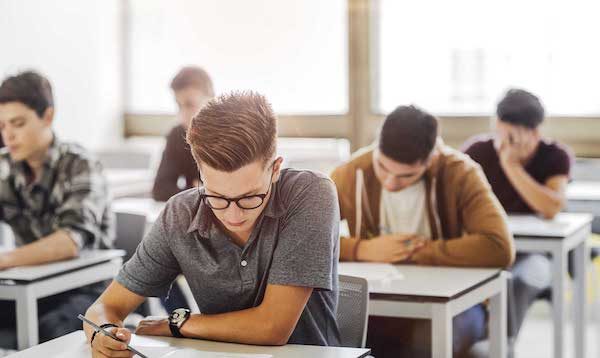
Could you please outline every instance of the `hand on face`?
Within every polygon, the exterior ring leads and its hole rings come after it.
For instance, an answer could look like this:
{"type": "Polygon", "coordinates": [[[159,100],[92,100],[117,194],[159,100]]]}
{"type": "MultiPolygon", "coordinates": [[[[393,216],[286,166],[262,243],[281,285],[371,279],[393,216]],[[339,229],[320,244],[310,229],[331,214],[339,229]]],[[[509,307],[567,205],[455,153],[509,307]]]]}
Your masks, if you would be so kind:
{"type": "Polygon", "coordinates": [[[357,254],[358,261],[365,261],[389,263],[395,263],[409,260],[412,255],[424,246],[427,240],[419,235],[409,234],[394,234],[381,236],[371,239],[361,241],[357,254]]]}
{"type": "Polygon", "coordinates": [[[499,138],[499,143],[497,150],[500,160],[503,165],[522,165],[533,153],[537,145],[538,141],[534,131],[520,127],[512,127],[506,134],[506,135],[499,138]]]}

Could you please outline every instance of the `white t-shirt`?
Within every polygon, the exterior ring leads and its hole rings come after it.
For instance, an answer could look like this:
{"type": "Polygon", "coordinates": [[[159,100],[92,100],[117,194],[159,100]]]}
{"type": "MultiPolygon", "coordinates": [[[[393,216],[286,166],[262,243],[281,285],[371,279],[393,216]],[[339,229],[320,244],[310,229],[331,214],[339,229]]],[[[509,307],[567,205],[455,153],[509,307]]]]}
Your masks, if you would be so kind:
{"type": "Polygon", "coordinates": [[[382,191],[380,206],[380,231],[382,235],[389,234],[417,234],[429,239],[431,236],[431,231],[426,206],[425,183],[422,178],[420,181],[398,192],[390,192],[384,189],[382,191]]]}

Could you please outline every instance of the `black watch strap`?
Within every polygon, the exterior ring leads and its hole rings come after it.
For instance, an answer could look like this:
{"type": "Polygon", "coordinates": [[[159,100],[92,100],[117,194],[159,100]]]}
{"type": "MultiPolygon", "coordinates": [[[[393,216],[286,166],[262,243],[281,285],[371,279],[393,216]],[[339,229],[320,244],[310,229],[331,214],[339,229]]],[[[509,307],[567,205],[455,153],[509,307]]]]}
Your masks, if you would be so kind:
{"type": "Polygon", "coordinates": [[[179,338],[184,338],[180,331],[181,326],[188,320],[191,314],[191,310],[183,308],[179,308],[172,311],[168,319],[169,326],[172,336],[179,338]]]}
{"type": "MultiPolygon", "coordinates": [[[[106,323],[99,326],[104,329],[109,328],[113,328],[111,327],[118,328],[119,328],[119,326],[115,324],[111,323],[106,323]]],[[[99,331],[94,331],[90,340],[90,345],[92,344],[94,339],[96,335],[99,331]]]]}
{"type": "Polygon", "coordinates": [[[184,338],[184,337],[180,332],[179,327],[178,329],[177,325],[169,323],[169,327],[172,335],[177,338],[184,338]]]}

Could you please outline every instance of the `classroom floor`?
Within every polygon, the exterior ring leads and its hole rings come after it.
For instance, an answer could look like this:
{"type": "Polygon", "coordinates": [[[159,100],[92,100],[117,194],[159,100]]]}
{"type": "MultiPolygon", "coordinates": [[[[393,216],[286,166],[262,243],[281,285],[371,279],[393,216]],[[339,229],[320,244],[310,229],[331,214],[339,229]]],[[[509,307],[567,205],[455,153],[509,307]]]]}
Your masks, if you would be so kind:
{"type": "MultiPolygon", "coordinates": [[[[553,348],[552,344],[553,328],[550,316],[550,306],[547,302],[539,301],[532,308],[524,324],[518,341],[516,345],[515,358],[545,358],[552,357],[552,352],[553,348]]],[[[597,319],[592,318],[588,324],[587,334],[588,338],[587,357],[591,358],[600,356],[600,326],[597,319]]],[[[574,358],[573,337],[573,326],[571,322],[567,322],[567,326],[565,358],[574,358]]]]}

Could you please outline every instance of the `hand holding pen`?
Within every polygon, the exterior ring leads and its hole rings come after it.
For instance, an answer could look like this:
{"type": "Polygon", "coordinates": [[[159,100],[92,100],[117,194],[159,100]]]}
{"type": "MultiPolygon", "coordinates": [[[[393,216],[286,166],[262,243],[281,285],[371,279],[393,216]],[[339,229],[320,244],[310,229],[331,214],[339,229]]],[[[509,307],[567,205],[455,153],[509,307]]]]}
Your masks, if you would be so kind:
{"type": "Polygon", "coordinates": [[[142,358],[148,358],[146,356],[129,345],[131,338],[131,334],[127,329],[114,327],[104,329],[80,314],[78,318],[93,328],[97,333],[92,341],[92,353],[93,357],[132,357],[136,355],[142,358]]]}

